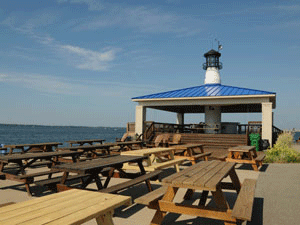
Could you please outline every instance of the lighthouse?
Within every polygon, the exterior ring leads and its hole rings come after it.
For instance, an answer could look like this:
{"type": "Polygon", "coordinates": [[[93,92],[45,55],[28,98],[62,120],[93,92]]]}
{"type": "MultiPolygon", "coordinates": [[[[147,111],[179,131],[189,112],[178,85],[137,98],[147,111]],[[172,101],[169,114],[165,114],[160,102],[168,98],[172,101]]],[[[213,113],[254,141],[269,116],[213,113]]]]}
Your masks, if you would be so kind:
{"type": "Polygon", "coordinates": [[[222,64],[223,63],[219,62],[219,57],[222,55],[219,52],[212,49],[208,52],[204,54],[204,56],[206,59],[206,63],[203,64],[203,69],[206,70],[205,81],[204,83],[207,84],[220,84],[221,82],[219,70],[222,69],[222,64]]]}
{"type": "MultiPolygon", "coordinates": [[[[221,53],[212,49],[203,55],[206,59],[206,61],[203,65],[203,69],[206,70],[205,79],[204,83],[209,86],[212,85],[219,85],[221,84],[221,80],[219,70],[222,69],[222,64],[219,60],[221,53]]],[[[208,133],[219,133],[221,130],[221,106],[219,106],[213,105],[215,106],[206,105],[205,108],[205,120],[206,128],[205,132],[208,133]]]]}

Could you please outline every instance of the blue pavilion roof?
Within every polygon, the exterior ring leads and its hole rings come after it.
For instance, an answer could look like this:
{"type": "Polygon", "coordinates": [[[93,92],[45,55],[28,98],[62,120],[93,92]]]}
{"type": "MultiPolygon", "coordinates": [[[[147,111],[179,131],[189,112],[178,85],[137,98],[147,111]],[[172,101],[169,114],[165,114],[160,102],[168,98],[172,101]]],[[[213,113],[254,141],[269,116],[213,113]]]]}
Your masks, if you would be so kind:
{"type": "Polygon", "coordinates": [[[174,98],[181,98],[202,97],[226,96],[230,96],[253,95],[273,95],[277,93],[273,92],[270,92],[252,89],[237,87],[230,86],[218,84],[207,84],[205,85],[187,88],[176,90],[164,92],[153,94],[136,97],[132,98],[134,100],[143,99],[174,98]]]}

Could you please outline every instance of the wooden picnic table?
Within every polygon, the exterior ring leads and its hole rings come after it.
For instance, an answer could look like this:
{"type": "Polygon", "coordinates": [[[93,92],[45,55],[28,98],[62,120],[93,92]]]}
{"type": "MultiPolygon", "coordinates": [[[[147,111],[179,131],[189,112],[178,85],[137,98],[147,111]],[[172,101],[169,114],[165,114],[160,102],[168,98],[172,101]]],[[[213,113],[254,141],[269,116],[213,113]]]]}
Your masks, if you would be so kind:
{"type": "MultiPolygon", "coordinates": [[[[54,165],[61,161],[65,161],[61,157],[72,157],[72,162],[76,162],[78,158],[81,153],[80,152],[64,151],[56,151],[54,152],[45,152],[33,153],[19,154],[15,154],[0,156],[0,178],[18,181],[24,183],[27,191],[30,196],[31,194],[29,184],[34,183],[34,177],[46,175],[49,175],[49,179],[51,177],[52,173],[50,170],[48,171],[30,174],[26,174],[25,170],[38,160],[46,160],[51,162],[49,166],[54,165]],[[18,165],[13,172],[10,172],[9,168],[6,168],[9,163],[14,163],[18,165]]],[[[66,161],[70,161],[69,159],[66,161]]]]}
{"type": "Polygon", "coordinates": [[[104,144],[102,143],[106,140],[102,139],[90,139],[86,140],[74,140],[66,141],[67,144],[68,142],[71,147],[75,144],[77,144],[81,146],[85,144],[93,145],[95,143],[104,144]]]}
{"type": "MultiPolygon", "coordinates": [[[[111,179],[116,172],[117,177],[129,178],[134,179],[147,174],[142,163],[146,157],[142,156],[132,156],[114,155],[105,157],[94,159],[88,161],[84,161],[71,164],[64,164],[53,166],[50,170],[64,172],[63,176],[61,180],[60,184],[65,184],[65,182],[68,177],[69,173],[75,173],[83,175],[85,174],[89,175],[88,179],[82,182],[81,188],[85,188],[94,180],[96,183],[98,190],[107,188],[109,183],[111,179]],[[126,173],[122,168],[124,163],[128,163],[129,162],[137,163],[141,172],[133,174],[131,173],[126,173]],[[107,177],[103,185],[102,183],[99,174],[103,172],[107,173],[107,177]]],[[[150,185],[149,178],[147,180],[145,177],[146,185],[150,192],[152,190],[150,185]]]]}
{"type": "Polygon", "coordinates": [[[211,154],[211,152],[207,152],[205,153],[203,148],[203,144],[185,144],[181,145],[174,145],[173,147],[175,150],[174,155],[175,159],[178,158],[183,158],[188,160],[191,161],[192,164],[195,164],[197,159],[201,158],[207,161],[208,161],[208,156],[212,155],[211,154]],[[200,151],[200,153],[196,153],[195,150],[200,151]],[[178,152],[179,151],[181,152],[178,152]]]}
{"type": "Polygon", "coordinates": [[[256,147],[254,146],[235,146],[237,147],[232,147],[228,149],[228,155],[226,159],[227,162],[231,162],[242,163],[251,164],[254,170],[257,171],[258,171],[258,166],[261,166],[263,160],[265,156],[262,152],[259,157],[256,151],[256,147]]]}
{"type": "Polygon", "coordinates": [[[59,148],[59,150],[65,150],[78,151],[82,151],[91,154],[92,158],[97,158],[98,156],[109,155],[110,155],[113,147],[121,147],[116,151],[119,152],[120,152],[126,149],[128,149],[132,150],[132,149],[134,145],[139,145],[142,149],[143,142],[141,141],[130,141],[126,142],[120,142],[108,143],[98,144],[92,145],[78,146],[69,147],[59,148]],[[101,151],[101,153],[98,152],[101,151]]]}
{"type": "Polygon", "coordinates": [[[114,209],[124,205],[131,205],[131,197],[90,191],[74,189],[74,190],[65,191],[60,193],[53,194],[18,203],[2,207],[0,211],[0,224],[27,224],[29,225],[36,224],[40,225],[45,224],[61,225],[82,224],[95,218],[98,225],[107,224],[113,224],[112,216],[113,216],[114,209]]]}
{"type": "Polygon", "coordinates": [[[89,154],[91,154],[92,158],[97,158],[95,157],[106,155],[110,155],[110,148],[117,145],[113,144],[115,143],[106,143],[102,144],[89,145],[81,146],[76,146],[59,148],[58,150],[65,151],[76,151],[83,152],[89,154]],[[98,152],[101,151],[101,153],[98,152]]]}
{"type": "Polygon", "coordinates": [[[8,154],[12,154],[15,149],[17,149],[21,150],[22,153],[29,152],[49,152],[57,150],[58,145],[62,145],[64,143],[56,142],[50,142],[48,143],[44,143],[26,144],[21,144],[9,145],[5,145],[4,147],[9,149],[8,154]]]}
{"type": "Polygon", "coordinates": [[[119,152],[125,150],[133,150],[133,146],[139,146],[140,149],[142,149],[144,143],[142,142],[144,141],[127,141],[123,142],[116,142],[114,143],[121,148],[118,150],[119,152]]]}
{"type": "Polygon", "coordinates": [[[149,208],[156,209],[156,212],[150,224],[161,224],[167,212],[190,215],[200,217],[222,220],[227,224],[236,224],[240,220],[245,219],[249,220],[249,212],[251,221],[253,200],[254,196],[255,180],[249,180],[252,182],[245,182],[251,184],[246,186],[241,191],[241,185],[238,177],[235,171],[235,163],[216,161],[202,161],[190,167],[163,179],[162,182],[163,187],[137,199],[136,202],[140,204],[146,204],[149,208]],[[180,188],[187,189],[185,199],[191,198],[194,191],[198,190],[202,191],[201,197],[198,205],[193,205],[186,201],[181,203],[173,202],[175,195],[180,188]],[[223,191],[225,189],[235,190],[239,195],[233,210],[230,209],[223,191]],[[216,206],[214,207],[206,205],[207,197],[209,192],[211,192],[216,206]],[[221,181],[228,175],[230,176],[231,182],[225,182],[221,181]]]}
{"type": "MultiPolygon", "coordinates": [[[[178,164],[179,164],[185,161],[187,159],[182,158],[176,159],[175,160],[174,153],[175,148],[171,147],[162,147],[158,148],[149,148],[137,150],[121,152],[121,155],[142,156],[146,156],[147,158],[146,163],[147,161],[147,165],[145,166],[145,170],[149,171],[153,171],[159,169],[160,169],[174,165],[175,168],[177,172],[179,172],[179,168],[178,164]]],[[[136,169],[136,166],[133,166],[129,164],[125,164],[124,168],[129,169],[136,169]]]]}

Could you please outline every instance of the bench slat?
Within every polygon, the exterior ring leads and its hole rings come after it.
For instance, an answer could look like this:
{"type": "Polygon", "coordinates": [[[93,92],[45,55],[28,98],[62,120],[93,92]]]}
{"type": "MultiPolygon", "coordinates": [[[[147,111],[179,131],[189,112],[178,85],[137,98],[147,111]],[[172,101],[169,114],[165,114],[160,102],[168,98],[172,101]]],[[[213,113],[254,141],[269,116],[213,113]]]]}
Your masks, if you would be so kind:
{"type": "Polygon", "coordinates": [[[252,213],[254,198],[256,182],[256,180],[252,179],[245,179],[242,185],[240,192],[238,196],[232,212],[232,216],[238,219],[243,220],[251,221],[252,213]]]}
{"type": "Polygon", "coordinates": [[[162,169],[176,164],[180,164],[185,161],[187,160],[184,158],[179,158],[177,159],[169,160],[165,162],[160,163],[152,165],[147,167],[147,169],[151,169],[149,168],[156,170],[158,169],[162,169]]]}
{"type": "Polygon", "coordinates": [[[162,198],[165,193],[167,190],[167,186],[163,186],[159,188],[140,197],[135,199],[135,203],[136,203],[149,206],[149,205],[153,204],[153,202],[157,201],[162,198]]]}
{"type": "Polygon", "coordinates": [[[27,174],[17,176],[19,179],[30,178],[41,176],[47,175],[51,174],[58,173],[61,171],[42,171],[42,172],[27,174]]]}
{"type": "Polygon", "coordinates": [[[258,155],[259,156],[255,158],[255,161],[263,161],[266,155],[263,153],[262,153],[258,155]]]}
{"type": "Polygon", "coordinates": [[[191,156],[194,157],[196,159],[206,156],[209,156],[213,153],[209,152],[205,152],[207,153],[203,153],[191,156]]]}
{"type": "MultiPolygon", "coordinates": [[[[60,182],[62,178],[61,176],[59,177],[57,177],[49,179],[41,180],[34,182],[36,185],[41,186],[47,186],[54,185],[60,183],[60,182]]],[[[69,181],[82,178],[90,176],[88,175],[75,175],[73,176],[69,176],[66,181],[69,181]]]]}
{"type": "Polygon", "coordinates": [[[99,190],[99,192],[110,193],[115,193],[122,190],[135,185],[143,182],[144,181],[148,180],[159,175],[161,172],[160,170],[156,170],[156,171],[151,172],[143,175],[131,180],[115,185],[105,189],[99,190]]]}

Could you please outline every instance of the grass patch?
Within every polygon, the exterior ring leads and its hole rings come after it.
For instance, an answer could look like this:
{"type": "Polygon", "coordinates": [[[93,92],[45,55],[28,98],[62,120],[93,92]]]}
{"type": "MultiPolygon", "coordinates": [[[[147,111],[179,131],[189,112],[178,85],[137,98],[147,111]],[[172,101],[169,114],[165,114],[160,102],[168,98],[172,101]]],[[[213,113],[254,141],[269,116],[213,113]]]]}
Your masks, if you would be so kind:
{"type": "Polygon", "coordinates": [[[265,162],[268,163],[300,163],[300,153],[296,151],[296,150],[292,148],[293,140],[293,135],[290,133],[284,133],[280,134],[277,140],[276,144],[274,144],[273,148],[267,150],[266,153],[265,162]]]}

